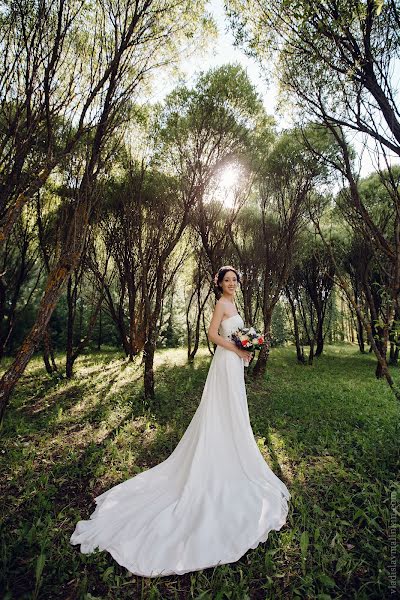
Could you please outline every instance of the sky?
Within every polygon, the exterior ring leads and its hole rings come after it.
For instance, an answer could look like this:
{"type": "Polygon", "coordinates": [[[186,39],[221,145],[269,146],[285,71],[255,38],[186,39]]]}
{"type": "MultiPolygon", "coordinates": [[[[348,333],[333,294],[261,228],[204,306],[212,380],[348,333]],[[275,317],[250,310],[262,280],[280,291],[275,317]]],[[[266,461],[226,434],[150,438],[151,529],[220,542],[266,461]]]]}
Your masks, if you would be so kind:
{"type": "MultiPolygon", "coordinates": [[[[276,87],[267,85],[263,77],[262,72],[255,60],[247,57],[242,49],[234,47],[234,40],[232,32],[228,29],[228,20],[225,14],[223,0],[210,0],[207,5],[207,10],[212,16],[215,21],[218,31],[218,38],[211,41],[206,49],[195,53],[187,59],[183,59],[179,67],[181,72],[187,82],[195,81],[197,73],[229,63],[238,63],[245,68],[250,79],[257,89],[262,99],[267,112],[273,115],[276,111],[276,87]]],[[[158,82],[154,90],[154,98],[160,99],[170,92],[176,84],[176,80],[168,76],[158,82]]]]}
{"type": "Polygon", "coordinates": [[[218,40],[213,43],[208,52],[189,61],[183,67],[186,72],[190,75],[190,70],[198,71],[202,69],[220,66],[227,63],[237,62],[246,70],[249,77],[252,82],[256,87],[262,99],[267,112],[273,115],[276,111],[276,86],[267,84],[260,67],[255,60],[247,56],[243,50],[234,46],[234,37],[228,26],[228,20],[225,14],[223,0],[211,0],[208,4],[208,10],[215,20],[218,30],[218,40]]]}
{"type": "MultiPolygon", "coordinates": [[[[265,74],[259,64],[253,59],[247,56],[242,49],[234,46],[234,37],[229,28],[228,20],[225,14],[223,0],[209,0],[207,9],[214,19],[218,30],[218,39],[211,42],[207,49],[196,53],[188,59],[183,60],[180,66],[181,72],[187,83],[191,83],[199,72],[228,63],[239,63],[247,72],[250,79],[260,94],[267,113],[273,115],[279,128],[290,127],[291,123],[290,115],[279,115],[277,109],[277,88],[273,81],[267,82],[265,74]]],[[[354,146],[359,157],[360,176],[365,176],[376,170],[375,160],[371,157],[371,153],[364,146],[361,135],[352,134],[351,142],[354,146]]],[[[170,77],[160,81],[154,92],[154,98],[160,100],[173,89],[177,81],[170,77]]],[[[400,83],[400,63],[394,75],[400,83]]],[[[394,155],[390,161],[400,163],[399,157],[394,155]]],[[[374,149],[373,144],[369,142],[370,150],[374,149]]]]}

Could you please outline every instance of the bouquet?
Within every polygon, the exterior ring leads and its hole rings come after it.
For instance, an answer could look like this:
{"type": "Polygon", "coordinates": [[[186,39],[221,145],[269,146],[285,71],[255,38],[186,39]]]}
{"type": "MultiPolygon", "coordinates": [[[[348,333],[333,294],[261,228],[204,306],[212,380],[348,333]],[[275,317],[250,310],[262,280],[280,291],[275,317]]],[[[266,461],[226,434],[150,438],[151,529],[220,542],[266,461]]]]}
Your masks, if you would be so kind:
{"type": "Polygon", "coordinates": [[[233,342],[240,348],[249,351],[249,353],[253,353],[255,350],[259,349],[264,342],[264,336],[256,331],[253,327],[238,329],[234,332],[230,336],[233,342]]]}

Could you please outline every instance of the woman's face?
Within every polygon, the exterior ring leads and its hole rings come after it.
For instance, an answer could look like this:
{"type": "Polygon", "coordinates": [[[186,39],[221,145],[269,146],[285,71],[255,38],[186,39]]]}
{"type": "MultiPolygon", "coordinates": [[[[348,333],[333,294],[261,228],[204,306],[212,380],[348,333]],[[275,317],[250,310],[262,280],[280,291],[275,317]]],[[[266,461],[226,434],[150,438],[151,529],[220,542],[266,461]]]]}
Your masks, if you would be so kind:
{"type": "Polygon", "coordinates": [[[238,283],[236,274],[232,271],[229,271],[225,273],[225,274],[222,281],[220,283],[221,288],[222,286],[222,290],[223,294],[228,295],[234,295],[236,291],[238,283]]]}

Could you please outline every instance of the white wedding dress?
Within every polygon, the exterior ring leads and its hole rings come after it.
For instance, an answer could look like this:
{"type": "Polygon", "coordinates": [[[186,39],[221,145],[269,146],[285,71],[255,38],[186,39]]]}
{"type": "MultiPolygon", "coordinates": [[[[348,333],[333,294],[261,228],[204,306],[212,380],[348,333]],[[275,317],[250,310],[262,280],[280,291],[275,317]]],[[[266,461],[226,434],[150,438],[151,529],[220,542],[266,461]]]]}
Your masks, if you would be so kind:
{"type": "MultiPolygon", "coordinates": [[[[97,507],[88,520],[78,522],[70,540],[72,544],[81,544],[81,553],[92,553],[96,548],[108,551],[118,563],[134,574],[151,577],[190,572],[221,564],[236,562],[249,549],[266,540],[270,530],[279,530],[286,522],[290,495],[286,486],[271,470],[260,453],[250,425],[244,378],[244,361],[237,354],[218,345],[211,363],[200,403],[187,429],[172,454],[160,464],[129,479],[104,492],[95,499],[97,507]]],[[[237,314],[222,321],[219,334],[225,337],[244,324],[241,316],[237,314]]]]}

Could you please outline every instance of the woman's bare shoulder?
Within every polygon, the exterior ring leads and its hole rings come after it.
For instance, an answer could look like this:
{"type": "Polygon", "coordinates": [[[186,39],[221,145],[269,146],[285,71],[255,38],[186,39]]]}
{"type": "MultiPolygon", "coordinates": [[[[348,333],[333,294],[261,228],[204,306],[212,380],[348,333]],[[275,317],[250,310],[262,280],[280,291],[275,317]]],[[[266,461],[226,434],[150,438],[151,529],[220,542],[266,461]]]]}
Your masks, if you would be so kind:
{"type": "Polygon", "coordinates": [[[215,304],[214,312],[220,313],[222,314],[225,310],[224,305],[225,307],[226,302],[218,300],[217,300],[215,304]]]}
{"type": "Polygon", "coordinates": [[[221,297],[219,300],[217,300],[216,304],[229,305],[233,303],[228,302],[224,300],[223,301],[221,297]]]}

